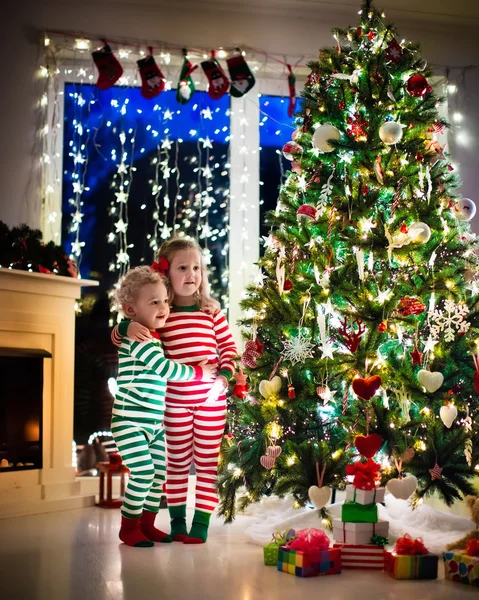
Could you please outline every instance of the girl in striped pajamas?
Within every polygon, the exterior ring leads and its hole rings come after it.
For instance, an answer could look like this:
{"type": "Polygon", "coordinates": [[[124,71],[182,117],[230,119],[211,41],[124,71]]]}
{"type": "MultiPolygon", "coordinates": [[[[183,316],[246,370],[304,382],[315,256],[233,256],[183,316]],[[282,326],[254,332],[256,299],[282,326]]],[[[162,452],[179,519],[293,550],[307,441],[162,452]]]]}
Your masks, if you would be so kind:
{"type": "Polygon", "coordinates": [[[171,541],[170,536],[155,528],[154,522],[159,506],[166,468],[164,418],[166,381],[211,381],[216,373],[216,367],[206,364],[206,360],[193,367],[165,358],[156,330],[164,327],[169,314],[169,297],[166,285],[168,280],[145,265],[129,271],[121,281],[117,289],[117,300],[125,315],[152,334],[148,340],[140,342],[124,337],[119,350],[118,388],[112,411],[111,431],[123,461],[130,470],[130,474],[121,511],[122,520],[119,538],[129,546],[153,546],[154,541],[171,541]]]}
{"type": "MultiPolygon", "coordinates": [[[[165,425],[167,452],[167,474],[166,492],[171,522],[171,536],[173,540],[189,544],[206,543],[210,518],[218,502],[216,487],[217,469],[220,446],[226,422],[226,391],[228,380],[235,371],[234,358],[238,351],[223,313],[209,314],[201,311],[200,306],[212,301],[209,295],[207,273],[200,247],[195,241],[181,238],[173,238],[163,244],[159,251],[156,266],[165,267],[173,291],[174,303],[168,320],[162,331],[162,342],[166,357],[182,363],[196,363],[205,359],[217,365],[219,374],[213,383],[177,381],[168,383],[166,395],[165,425]],[[187,533],[186,522],[186,502],[188,486],[188,478],[192,461],[194,461],[196,472],[195,510],[191,529],[187,533]]],[[[129,337],[140,341],[149,339],[150,332],[135,323],[123,322],[111,337],[117,343],[127,332],[129,337]]]]}

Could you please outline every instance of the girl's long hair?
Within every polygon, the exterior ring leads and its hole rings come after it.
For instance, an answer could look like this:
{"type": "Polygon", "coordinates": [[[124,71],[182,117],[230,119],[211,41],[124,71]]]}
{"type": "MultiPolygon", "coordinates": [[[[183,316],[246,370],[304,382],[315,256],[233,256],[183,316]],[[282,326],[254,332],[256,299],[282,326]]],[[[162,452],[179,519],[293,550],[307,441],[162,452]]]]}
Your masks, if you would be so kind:
{"type": "Polygon", "coordinates": [[[164,256],[170,265],[176,252],[183,250],[193,250],[199,252],[202,280],[199,288],[195,295],[195,299],[200,306],[206,302],[212,300],[209,287],[208,274],[202,250],[196,240],[177,237],[173,237],[163,243],[159,249],[155,260],[157,261],[164,256]]]}

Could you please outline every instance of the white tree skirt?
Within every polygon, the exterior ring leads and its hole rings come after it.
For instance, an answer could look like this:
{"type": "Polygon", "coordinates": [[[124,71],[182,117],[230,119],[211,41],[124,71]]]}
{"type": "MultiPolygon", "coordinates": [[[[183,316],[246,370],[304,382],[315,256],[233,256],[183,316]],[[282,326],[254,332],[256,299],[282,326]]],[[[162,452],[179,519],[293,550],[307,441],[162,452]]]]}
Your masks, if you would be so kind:
{"type": "MultiPolygon", "coordinates": [[[[389,521],[389,544],[394,544],[397,539],[408,532],[413,538],[421,537],[429,551],[439,553],[444,551],[446,545],[462,537],[468,532],[475,528],[473,522],[466,518],[438,511],[424,504],[413,510],[407,501],[396,499],[388,493],[385,498],[386,507],[379,504],[378,509],[379,518],[389,521]]],[[[310,527],[320,529],[324,529],[316,509],[306,507],[299,509],[293,508],[294,500],[291,495],[282,499],[275,497],[264,498],[261,502],[249,506],[243,514],[249,517],[250,524],[245,531],[246,536],[250,542],[263,546],[271,541],[273,532],[278,531],[284,531],[292,528],[297,530],[310,527]]],[[[342,501],[327,507],[333,517],[340,518],[342,501]]],[[[331,536],[330,532],[325,531],[331,536]]]]}

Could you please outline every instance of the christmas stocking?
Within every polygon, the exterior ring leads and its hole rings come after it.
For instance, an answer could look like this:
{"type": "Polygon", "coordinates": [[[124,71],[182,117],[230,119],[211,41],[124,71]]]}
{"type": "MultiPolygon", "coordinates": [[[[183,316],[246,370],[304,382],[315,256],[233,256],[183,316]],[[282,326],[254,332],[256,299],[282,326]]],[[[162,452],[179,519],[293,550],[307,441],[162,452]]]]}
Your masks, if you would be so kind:
{"type": "Polygon", "coordinates": [[[109,45],[105,44],[103,48],[100,50],[92,52],[92,57],[99,71],[99,76],[96,84],[99,89],[104,90],[113,86],[123,74],[123,69],[121,65],[113,54],[109,45]]]}
{"type": "Polygon", "coordinates": [[[223,96],[228,90],[230,84],[222,68],[215,58],[202,62],[201,65],[207,78],[209,83],[208,94],[212,99],[217,100],[223,96]]]}
{"type": "Polygon", "coordinates": [[[186,55],[186,50],[183,49],[184,59],[179,78],[177,89],[176,98],[179,104],[186,105],[192,97],[195,91],[195,86],[193,81],[191,75],[198,65],[192,65],[186,55]]]}
{"type": "Polygon", "coordinates": [[[295,111],[296,101],[296,94],[295,87],[296,79],[294,75],[290,65],[288,64],[286,65],[289,71],[288,78],[289,99],[288,112],[288,117],[293,117],[295,111]]]}
{"type": "Polygon", "coordinates": [[[236,97],[241,97],[247,93],[255,84],[255,79],[248,66],[244,58],[240,53],[226,60],[231,81],[231,86],[230,95],[236,97]]]}
{"type": "Polygon", "coordinates": [[[156,97],[165,87],[165,78],[157,65],[152,54],[152,49],[150,49],[150,55],[137,61],[142,82],[141,91],[142,96],[148,99],[156,97]]]}

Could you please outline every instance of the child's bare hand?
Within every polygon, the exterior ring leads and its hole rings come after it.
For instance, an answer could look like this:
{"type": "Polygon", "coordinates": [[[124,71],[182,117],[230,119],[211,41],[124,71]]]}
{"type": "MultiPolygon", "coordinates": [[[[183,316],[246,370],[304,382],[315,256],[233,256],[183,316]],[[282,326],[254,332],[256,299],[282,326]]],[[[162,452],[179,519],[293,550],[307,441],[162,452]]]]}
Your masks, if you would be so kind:
{"type": "Polygon", "coordinates": [[[208,360],[204,360],[200,362],[198,366],[202,369],[203,373],[202,377],[202,381],[212,381],[215,379],[217,371],[217,366],[214,364],[208,364],[208,360]]]}
{"type": "Polygon", "coordinates": [[[212,314],[210,315],[215,316],[221,311],[221,307],[220,305],[217,301],[213,300],[209,300],[204,303],[201,307],[201,311],[207,314],[212,314]]]}
{"type": "Polygon", "coordinates": [[[146,327],[137,322],[132,321],[129,325],[127,332],[127,336],[131,339],[138,342],[143,342],[148,341],[152,338],[150,330],[146,327]]]}

